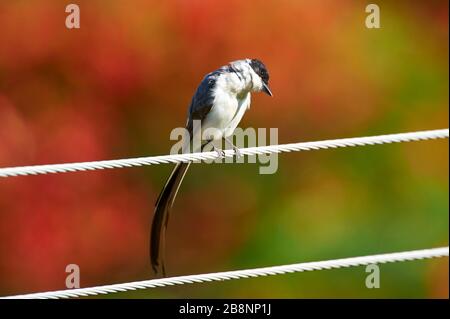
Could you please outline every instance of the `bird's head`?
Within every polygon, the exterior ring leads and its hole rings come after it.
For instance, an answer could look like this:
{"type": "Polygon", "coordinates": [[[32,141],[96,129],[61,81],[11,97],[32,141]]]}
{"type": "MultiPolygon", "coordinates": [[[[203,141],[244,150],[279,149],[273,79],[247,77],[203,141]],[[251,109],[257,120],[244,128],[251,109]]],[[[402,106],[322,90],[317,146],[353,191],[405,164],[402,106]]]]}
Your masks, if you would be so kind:
{"type": "Polygon", "coordinates": [[[269,78],[269,74],[266,67],[260,60],[256,59],[247,59],[247,63],[248,63],[251,69],[251,71],[256,75],[255,77],[252,73],[253,90],[256,91],[263,92],[269,95],[269,96],[273,96],[268,84],[269,78]]]}
{"type": "Polygon", "coordinates": [[[263,92],[271,96],[273,96],[268,84],[269,79],[269,75],[266,67],[260,60],[256,59],[244,59],[231,62],[229,66],[231,71],[239,74],[238,78],[246,84],[246,90],[249,90],[257,92],[263,92]]]}

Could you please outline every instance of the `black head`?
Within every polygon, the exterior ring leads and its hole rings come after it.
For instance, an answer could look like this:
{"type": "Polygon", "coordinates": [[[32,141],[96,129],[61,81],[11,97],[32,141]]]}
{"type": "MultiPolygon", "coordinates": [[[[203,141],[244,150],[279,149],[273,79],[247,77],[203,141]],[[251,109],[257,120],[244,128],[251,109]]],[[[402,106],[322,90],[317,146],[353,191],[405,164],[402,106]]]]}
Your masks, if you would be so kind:
{"type": "Polygon", "coordinates": [[[269,75],[267,70],[265,66],[260,60],[256,59],[251,59],[250,64],[255,73],[259,75],[265,84],[268,84],[269,79],[269,75]]]}
{"type": "Polygon", "coordinates": [[[265,66],[260,60],[256,59],[251,59],[249,63],[255,73],[260,76],[261,79],[263,83],[263,87],[262,91],[271,96],[272,96],[272,93],[268,85],[269,78],[269,74],[266,67],[265,66]]]}

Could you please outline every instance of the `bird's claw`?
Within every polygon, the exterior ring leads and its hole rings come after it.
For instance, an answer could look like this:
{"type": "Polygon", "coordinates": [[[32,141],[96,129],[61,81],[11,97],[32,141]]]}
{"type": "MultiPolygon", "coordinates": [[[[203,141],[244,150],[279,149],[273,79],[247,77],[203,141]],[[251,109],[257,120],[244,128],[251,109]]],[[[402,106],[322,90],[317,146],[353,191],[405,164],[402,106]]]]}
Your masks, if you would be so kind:
{"type": "Polygon", "coordinates": [[[234,146],[233,149],[235,153],[236,158],[239,159],[241,156],[242,158],[242,155],[238,147],[234,146]]]}
{"type": "Polygon", "coordinates": [[[214,151],[217,152],[219,158],[225,158],[225,151],[216,147],[214,147],[214,151]]]}

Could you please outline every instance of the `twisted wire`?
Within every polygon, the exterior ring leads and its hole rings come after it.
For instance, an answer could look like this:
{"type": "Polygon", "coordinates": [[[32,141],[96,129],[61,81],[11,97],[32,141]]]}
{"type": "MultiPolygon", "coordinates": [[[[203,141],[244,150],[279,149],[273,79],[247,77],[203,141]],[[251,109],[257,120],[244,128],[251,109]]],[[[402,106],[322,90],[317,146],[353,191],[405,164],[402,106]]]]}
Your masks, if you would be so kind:
{"type": "Polygon", "coordinates": [[[374,264],[379,264],[417,260],[422,259],[437,258],[449,256],[449,246],[445,247],[401,252],[337,259],[324,261],[300,263],[288,265],[222,272],[157,279],[148,280],[84,288],[54,291],[3,297],[7,299],[49,299],[70,298],[92,296],[120,292],[177,285],[229,280],[236,279],[253,278],[258,277],[300,272],[324,270],[352,267],[374,264]]]}
{"type": "MultiPolygon", "coordinates": [[[[44,174],[97,170],[163,164],[207,160],[213,160],[218,158],[217,152],[204,152],[200,153],[181,154],[110,160],[86,162],[58,164],[27,166],[0,168],[0,177],[6,178],[7,177],[44,174]]],[[[249,156],[265,154],[326,149],[394,143],[449,138],[449,129],[443,129],[384,135],[361,137],[297,143],[253,147],[240,149],[240,154],[249,156]]],[[[224,150],[224,157],[231,157],[235,155],[235,150],[224,150]]]]}

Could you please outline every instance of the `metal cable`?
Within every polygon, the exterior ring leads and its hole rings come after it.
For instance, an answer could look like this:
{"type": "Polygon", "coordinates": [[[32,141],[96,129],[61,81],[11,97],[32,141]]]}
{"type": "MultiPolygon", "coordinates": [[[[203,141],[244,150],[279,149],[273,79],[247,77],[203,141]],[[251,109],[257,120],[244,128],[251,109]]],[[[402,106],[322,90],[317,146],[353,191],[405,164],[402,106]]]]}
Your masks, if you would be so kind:
{"type": "Polygon", "coordinates": [[[288,265],[233,271],[175,277],[140,281],[126,283],[84,288],[54,291],[28,294],[5,297],[1,298],[12,299],[53,299],[77,297],[90,296],[135,290],[168,286],[207,282],[258,277],[308,271],[324,270],[360,266],[372,264],[377,264],[408,261],[414,260],[434,258],[449,256],[449,247],[442,247],[438,248],[383,254],[330,260],[324,261],[301,263],[288,265]]]}
{"type": "MultiPolygon", "coordinates": [[[[192,161],[209,160],[217,159],[218,155],[216,152],[205,152],[201,153],[181,154],[146,157],[88,162],[58,164],[29,166],[0,168],[0,177],[5,177],[71,172],[130,167],[148,165],[154,165],[166,163],[175,163],[192,161]]],[[[338,148],[359,146],[427,140],[449,138],[449,129],[443,129],[394,134],[340,139],[286,144],[254,147],[240,149],[241,155],[254,155],[300,151],[305,151],[334,148],[338,148]]],[[[235,155],[234,150],[225,150],[225,157],[231,157],[235,155]]]]}

